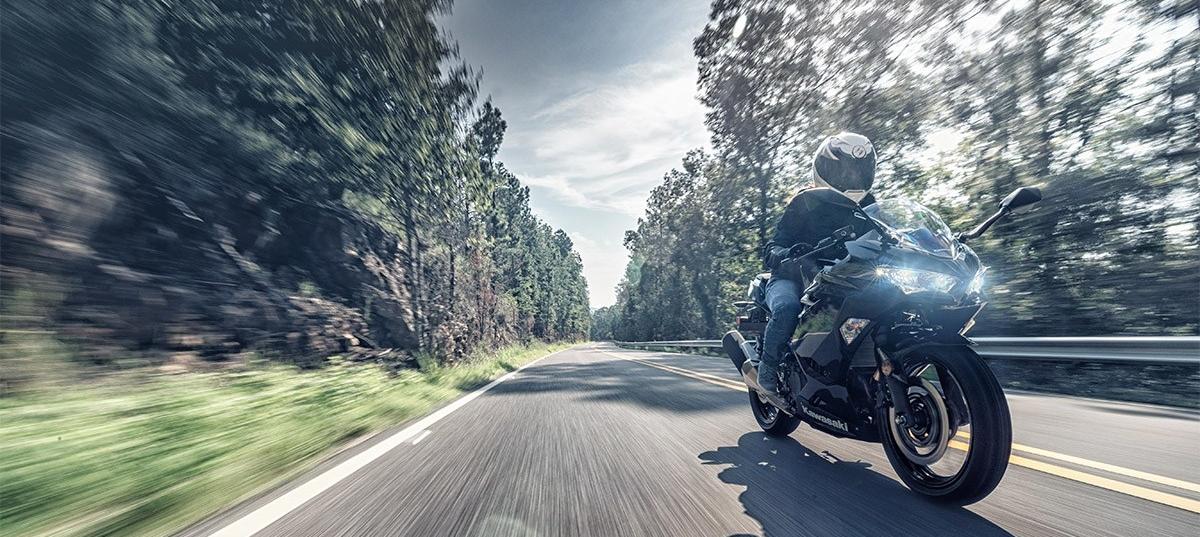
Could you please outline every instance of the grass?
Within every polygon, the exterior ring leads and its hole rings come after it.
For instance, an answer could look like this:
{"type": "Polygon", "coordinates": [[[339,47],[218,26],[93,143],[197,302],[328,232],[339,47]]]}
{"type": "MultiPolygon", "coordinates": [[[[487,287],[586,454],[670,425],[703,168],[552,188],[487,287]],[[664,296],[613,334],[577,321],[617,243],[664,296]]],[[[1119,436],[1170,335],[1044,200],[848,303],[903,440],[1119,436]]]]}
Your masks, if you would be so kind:
{"type": "Polygon", "coordinates": [[[139,370],[123,372],[100,380],[52,389],[46,386],[0,397],[0,535],[106,536],[111,535],[165,535],[300,471],[348,440],[428,413],[432,408],[566,344],[536,344],[502,349],[452,367],[429,366],[391,376],[377,366],[339,363],[313,372],[263,362],[235,371],[165,375],[139,370]]]}

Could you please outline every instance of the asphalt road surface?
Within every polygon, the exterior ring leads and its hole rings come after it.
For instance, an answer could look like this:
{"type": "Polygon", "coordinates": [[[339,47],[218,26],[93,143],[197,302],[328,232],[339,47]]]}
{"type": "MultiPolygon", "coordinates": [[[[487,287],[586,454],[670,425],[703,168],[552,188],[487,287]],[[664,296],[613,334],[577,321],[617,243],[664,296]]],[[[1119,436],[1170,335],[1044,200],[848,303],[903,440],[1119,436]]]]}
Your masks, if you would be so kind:
{"type": "Polygon", "coordinates": [[[787,439],[769,439],[758,430],[731,364],[719,358],[625,350],[596,343],[551,355],[468,401],[455,404],[420,422],[389,431],[340,454],[294,482],[189,529],[184,535],[341,536],[475,536],[656,535],[705,536],[965,535],[1200,536],[1200,414],[1151,406],[1024,394],[1009,394],[1014,428],[1014,458],[1004,480],[989,498],[966,508],[942,506],[908,491],[893,473],[879,445],[829,437],[803,425],[787,439]]]}

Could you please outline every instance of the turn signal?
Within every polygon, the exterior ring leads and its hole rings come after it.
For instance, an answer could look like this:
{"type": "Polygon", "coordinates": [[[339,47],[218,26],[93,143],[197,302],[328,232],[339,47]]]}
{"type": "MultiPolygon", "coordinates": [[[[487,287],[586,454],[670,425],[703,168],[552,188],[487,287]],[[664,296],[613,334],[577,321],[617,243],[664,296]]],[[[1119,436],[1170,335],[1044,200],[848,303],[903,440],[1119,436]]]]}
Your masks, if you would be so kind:
{"type": "Polygon", "coordinates": [[[849,344],[855,340],[862,331],[871,322],[867,319],[849,318],[842,324],[839,331],[846,344],[849,344]]]}

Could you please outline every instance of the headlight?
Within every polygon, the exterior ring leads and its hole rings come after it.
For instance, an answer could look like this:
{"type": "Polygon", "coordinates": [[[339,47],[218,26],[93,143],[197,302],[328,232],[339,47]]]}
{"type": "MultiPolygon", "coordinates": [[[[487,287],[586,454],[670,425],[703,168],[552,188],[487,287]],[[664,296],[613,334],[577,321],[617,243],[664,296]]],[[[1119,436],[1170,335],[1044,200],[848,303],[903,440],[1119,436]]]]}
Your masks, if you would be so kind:
{"type": "Polygon", "coordinates": [[[985,281],[985,272],[987,271],[987,267],[982,267],[976,274],[970,283],[967,289],[967,294],[981,294],[985,281]]]}
{"type": "Polygon", "coordinates": [[[916,269],[909,269],[885,266],[876,268],[876,275],[886,279],[901,289],[905,294],[909,294],[921,291],[928,291],[949,292],[958,281],[955,277],[938,272],[916,269]]]}

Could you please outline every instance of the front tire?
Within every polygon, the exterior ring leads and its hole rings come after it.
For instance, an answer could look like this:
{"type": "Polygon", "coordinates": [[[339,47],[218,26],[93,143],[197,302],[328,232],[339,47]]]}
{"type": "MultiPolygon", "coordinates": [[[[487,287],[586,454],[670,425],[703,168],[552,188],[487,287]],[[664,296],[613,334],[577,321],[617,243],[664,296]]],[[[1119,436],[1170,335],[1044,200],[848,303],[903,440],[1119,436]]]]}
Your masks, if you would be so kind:
{"type": "Polygon", "coordinates": [[[766,434],[773,437],[786,437],[797,429],[801,420],[780,410],[760,395],[753,389],[749,389],[750,404],[756,421],[766,434]]]}
{"type": "Polygon", "coordinates": [[[939,433],[947,436],[946,442],[952,450],[966,452],[960,468],[945,475],[936,470],[913,447],[921,438],[911,433],[918,424],[914,423],[912,428],[896,424],[885,407],[876,412],[880,435],[889,461],[898,475],[910,489],[938,500],[958,505],[972,504],[987,496],[1000,482],[1007,468],[1011,450],[1011,419],[1003,391],[986,363],[970,348],[945,347],[933,349],[927,354],[913,357],[906,361],[905,368],[914,384],[909,389],[910,405],[928,414],[927,419],[913,419],[923,427],[921,434],[928,435],[931,424],[947,423],[946,416],[935,416],[939,412],[961,412],[961,406],[946,402],[945,393],[960,392],[966,405],[967,416],[951,416],[949,429],[939,433]],[[958,431],[954,423],[970,424],[970,432],[958,431]],[[922,398],[940,396],[942,401],[924,400],[935,404],[923,404],[922,398]],[[928,388],[934,387],[936,381],[936,388],[930,396],[928,388]]]}

